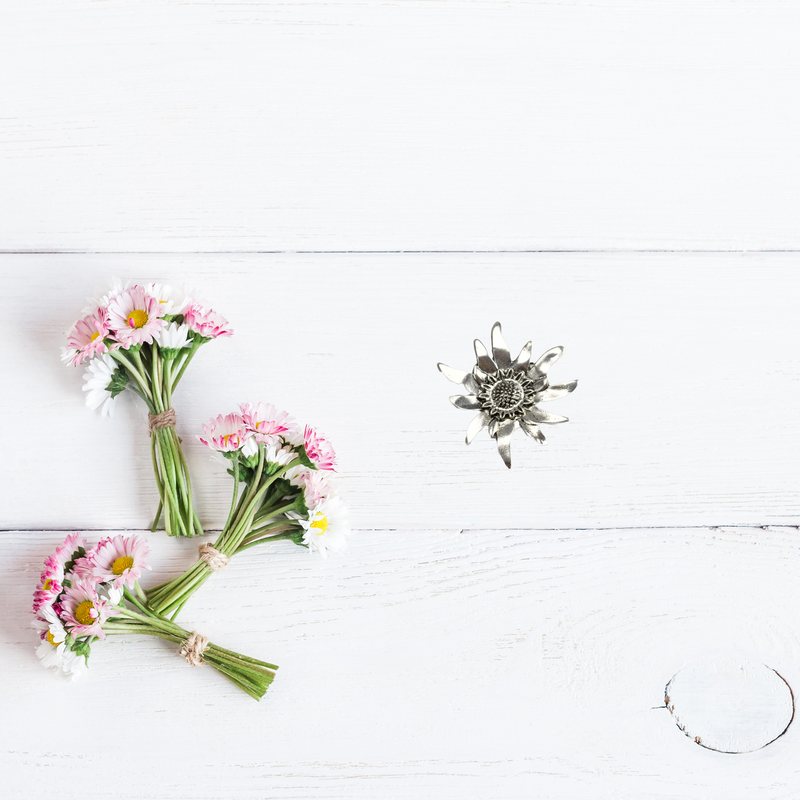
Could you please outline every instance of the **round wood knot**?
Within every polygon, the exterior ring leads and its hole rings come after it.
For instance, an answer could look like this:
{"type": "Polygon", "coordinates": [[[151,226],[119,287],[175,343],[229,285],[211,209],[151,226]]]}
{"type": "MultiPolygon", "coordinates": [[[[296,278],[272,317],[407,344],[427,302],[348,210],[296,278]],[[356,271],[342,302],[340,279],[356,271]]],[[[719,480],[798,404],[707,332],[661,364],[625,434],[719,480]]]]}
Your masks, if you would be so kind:
{"type": "Polygon", "coordinates": [[[691,661],[679,670],[666,686],[665,703],[680,730],[702,747],[724,753],[745,753],[760,749],[776,740],[787,730],[794,717],[794,695],[786,680],[775,670],[758,662],[729,657],[691,661]]]}

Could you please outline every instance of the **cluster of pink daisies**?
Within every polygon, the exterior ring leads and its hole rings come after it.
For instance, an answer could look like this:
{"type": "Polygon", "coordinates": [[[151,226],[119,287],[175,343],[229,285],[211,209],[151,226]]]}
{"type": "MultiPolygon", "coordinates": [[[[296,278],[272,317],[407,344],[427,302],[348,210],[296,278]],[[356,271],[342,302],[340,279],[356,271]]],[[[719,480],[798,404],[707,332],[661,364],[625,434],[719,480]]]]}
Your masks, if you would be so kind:
{"type": "MultiPolygon", "coordinates": [[[[233,486],[230,515],[215,543],[200,545],[198,561],[183,574],[144,591],[138,584],[149,548],[138,536],[108,538],[88,551],[79,535],[72,533],[47,561],[34,597],[35,626],[42,640],[37,651],[44,664],[76,677],[84,670],[92,642],[110,633],[147,634],[181,644],[181,654],[192,664],[209,663],[253,697],[261,698],[272,680],[276,666],[232,653],[180,628],[174,621],[190,597],[235,555],[261,543],[289,540],[323,556],[345,547],[350,533],[346,509],[333,483],[336,455],[329,441],[311,426],[300,427],[289,414],[268,403],[242,404],[237,412],[217,416],[204,425],[200,442],[228,459],[233,486]]],[[[176,431],[172,394],[200,345],[231,333],[227,320],[187,293],[163,284],[118,285],[97,301],[71,329],[62,359],[75,367],[88,362],[86,378],[87,405],[110,415],[116,395],[129,387],[146,403],[155,475],[161,501],[153,525],[154,531],[163,511],[165,531],[174,536],[202,535],[203,531],[192,503],[190,474],[176,431]]]]}
{"type": "Polygon", "coordinates": [[[126,589],[142,594],[138,582],[143,570],[150,568],[146,561],[149,549],[143,538],[135,535],[124,537],[120,535],[103,539],[95,547],[87,550],[80,533],[67,535],[64,542],[45,561],[39,584],[34,593],[33,612],[35,619],[33,624],[41,640],[36,652],[43,665],[77,678],[85,669],[91,643],[94,639],[106,639],[104,627],[110,618],[120,614],[120,602],[126,589]]]}
{"type": "MultiPolygon", "coordinates": [[[[100,410],[105,417],[113,414],[116,396],[128,385],[126,370],[133,371],[130,360],[125,356],[136,352],[143,346],[158,346],[167,358],[176,359],[178,369],[184,359],[189,359],[199,345],[216,338],[232,335],[232,330],[225,318],[201,300],[195,299],[186,291],[166,284],[154,283],[139,285],[117,281],[108,293],[94,300],[67,334],[67,345],[62,350],[62,362],[74,366],[88,365],[84,376],[87,407],[100,410]]],[[[137,391],[141,388],[131,383],[137,391]]]]}
{"type": "Polygon", "coordinates": [[[173,394],[199,348],[213,339],[233,335],[227,320],[193,294],[173,286],[158,283],[134,284],[117,282],[107,294],[95,300],[67,334],[67,344],[62,351],[62,359],[66,364],[87,367],[84,376],[87,406],[109,417],[113,414],[117,396],[127,388],[138,395],[147,406],[156,479],[160,501],[153,525],[154,530],[163,514],[165,532],[174,536],[201,535],[203,531],[192,503],[190,478],[178,436],[174,432],[176,413],[173,407],[173,394]]]}
{"type": "Polygon", "coordinates": [[[204,435],[198,437],[203,444],[230,459],[235,455],[239,462],[241,480],[247,481],[258,460],[260,445],[263,449],[267,477],[280,468],[289,467],[281,477],[289,486],[278,485],[275,490],[289,496],[292,488],[299,490],[301,503],[286,516],[295,520],[304,530],[303,543],[324,557],[331,551],[344,549],[350,532],[345,505],[336,491],[332,480],[336,465],[336,457],[332,444],[309,424],[301,429],[287,412],[278,410],[271,403],[240,404],[238,412],[220,415],[203,425],[204,435]]]}
{"type": "Polygon", "coordinates": [[[184,347],[194,335],[207,339],[233,335],[227,320],[204,303],[193,299],[186,291],[164,284],[150,283],[143,286],[117,283],[110,292],[99,299],[96,306],[74,325],[67,337],[67,345],[62,354],[62,360],[77,367],[94,356],[155,342],[164,347],[184,347]]]}

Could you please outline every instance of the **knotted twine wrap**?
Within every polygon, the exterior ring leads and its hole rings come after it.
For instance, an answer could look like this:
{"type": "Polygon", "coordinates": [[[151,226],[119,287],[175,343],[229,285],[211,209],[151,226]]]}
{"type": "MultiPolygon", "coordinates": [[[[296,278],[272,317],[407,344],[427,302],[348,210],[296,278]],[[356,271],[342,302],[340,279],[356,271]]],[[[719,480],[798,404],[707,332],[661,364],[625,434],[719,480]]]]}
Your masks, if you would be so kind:
{"type": "Polygon", "coordinates": [[[148,423],[151,434],[153,430],[161,429],[171,427],[175,427],[177,419],[175,409],[171,407],[157,414],[148,414],[148,423]]]}
{"type": "Polygon", "coordinates": [[[192,632],[188,638],[183,644],[180,651],[180,655],[184,657],[188,664],[192,666],[199,666],[205,663],[202,656],[208,646],[209,642],[208,638],[196,632],[192,632]]]}
{"type": "Polygon", "coordinates": [[[217,571],[227,566],[231,558],[220,551],[215,549],[211,544],[206,543],[199,546],[199,551],[200,559],[206,563],[212,571],[217,571]]]}

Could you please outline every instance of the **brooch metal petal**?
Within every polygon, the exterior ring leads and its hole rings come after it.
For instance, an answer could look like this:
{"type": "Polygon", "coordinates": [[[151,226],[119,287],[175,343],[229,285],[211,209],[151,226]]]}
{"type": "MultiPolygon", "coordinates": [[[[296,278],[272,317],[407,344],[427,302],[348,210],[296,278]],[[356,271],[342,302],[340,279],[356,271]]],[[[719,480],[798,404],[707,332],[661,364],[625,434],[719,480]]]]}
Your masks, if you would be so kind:
{"type": "Polygon", "coordinates": [[[480,340],[475,340],[476,363],[471,372],[463,372],[439,362],[438,369],[450,380],[465,387],[469,394],[451,396],[450,400],[456,408],[480,410],[467,428],[466,443],[470,443],[483,428],[488,427],[488,434],[496,440],[499,453],[507,467],[511,468],[510,440],[515,429],[520,428],[530,437],[543,444],[546,440],[539,425],[567,422],[568,418],[552,414],[539,408],[539,403],[556,399],[573,391],[577,385],[577,380],[557,385],[550,385],[547,372],[563,352],[563,347],[554,347],[547,351],[535,362],[531,363],[532,343],[528,342],[514,361],[502,335],[501,324],[497,321],[491,331],[492,356],[480,340]]]}

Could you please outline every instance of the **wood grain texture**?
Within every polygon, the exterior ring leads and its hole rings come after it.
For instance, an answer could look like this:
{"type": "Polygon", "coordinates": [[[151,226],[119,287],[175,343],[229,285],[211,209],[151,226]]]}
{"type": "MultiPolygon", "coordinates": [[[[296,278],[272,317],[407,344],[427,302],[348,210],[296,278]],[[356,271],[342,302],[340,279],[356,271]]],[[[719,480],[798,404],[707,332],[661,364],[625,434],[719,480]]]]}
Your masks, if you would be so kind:
{"type": "Polygon", "coordinates": [[[647,248],[776,249],[799,248],[800,112],[793,101],[800,71],[797,37],[800,6],[780,0],[599,1],[494,3],[477,0],[287,3],[276,0],[243,0],[235,2],[47,0],[3,5],[0,68],[0,248],[15,250],[450,250],[647,248]]]}
{"type": "MultiPolygon", "coordinates": [[[[680,732],[664,704],[664,685],[689,660],[729,656],[768,663],[800,687],[799,536],[797,528],[739,529],[548,531],[437,530],[358,532],[349,551],[325,562],[287,543],[242,555],[204,587],[184,610],[183,621],[219,643],[282,665],[262,705],[238,693],[211,670],[191,669],[163,643],[126,637],[95,648],[87,680],[71,685],[37,666],[28,614],[29,595],[44,556],[62,537],[56,533],[5,533],[0,575],[4,723],[0,728],[0,762],[4,799],[26,800],[56,783],[64,800],[100,797],[211,800],[250,798],[473,798],[695,798],[705,800],[795,799],[800,787],[800,727],[794,726],[767,749],[734,757],[701,749],[680,732]]],[[[195,544],[150,534],[156,581],[191,562],[195,544]]]]}
{"type": "Polygon", "coordinates": [[[563,254],[397,255],[376,256],[7,256],[0,258],[4,286],[6,344],[0,352],[3,374],[9,376],[0,404],[7,431],[0,522],[3,528],[146,527],[157,504],[143,407],[134,397],[123,397],[116,418],[104,419],[85,408],[80,370],[64,367],[57,358],[64,334],[88,296],[108,286],[112,274],[195,283],[231,321],[236,336],[209,345],[195,360],[174,400],[204,524],[220,528],[230,503],[230,478],[195,437],[202,422],[242,401],[265,399],[320,427],[335,443],[344,477],[342,487],[356,527],[387,529],[438,527],[548,528],[797,523],[800,502],[796,476],[800,473],[800,325],[796,311],[800,279],[793,255],[563,254]],[[491,324],[499,319],[512,349],[532,338],[537,355],[555,344],[565,345],[565,354],[552,370],[554,380],[581,379],[576,392],[548,406],[572,419],[568,425],[550,426],[545,447],[517,433],[512,443],[513,470],[507,471],[485,432],[467,448],[463,434],[474,413],[453,408],[447,399],[457,388],[436,370],[436,361],[470,369],[473,337],[488,340],[491,324]]]}

